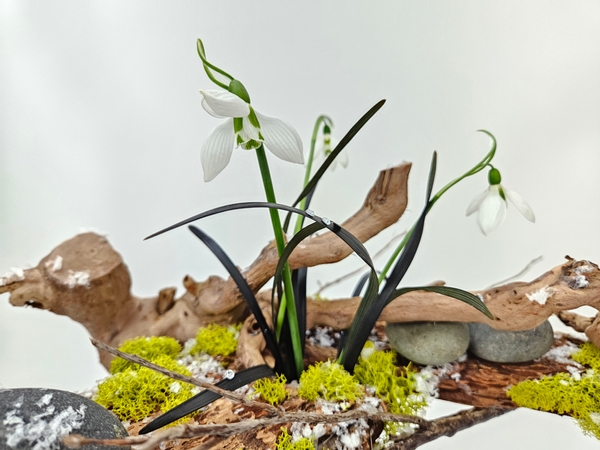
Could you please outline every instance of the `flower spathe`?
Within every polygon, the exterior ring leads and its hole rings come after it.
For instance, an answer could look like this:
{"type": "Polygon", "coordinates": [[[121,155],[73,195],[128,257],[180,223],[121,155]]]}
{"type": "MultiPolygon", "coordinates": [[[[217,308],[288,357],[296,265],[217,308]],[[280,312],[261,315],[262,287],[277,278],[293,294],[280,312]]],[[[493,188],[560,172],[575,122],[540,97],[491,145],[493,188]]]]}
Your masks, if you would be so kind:
{"type": "Polygon", "coordinates": [[[480,228],[484,235],[487,235],[503,223],[505,218],[508,200],[513,204],[526,219],[533,223],[535,222],[535,216],[531,208],[519,194],[503,187],[500,183],[501,179],[498,169],[492,168],[489,174],[489,180],[490,184],[487,190],[478,195],[472,200],[467,209],[466,213],[467,217],[477,211],[478,213],[477,221],[480,228]]]}
{"type": "Polygon", "coordinates": [[[250,104],[235,94],[227,91],[215,90],[200,90],[203,97],[202,106],[210,115],[220,118],[227,118],[226,122],[220,125],[215,129],[204,143],[201,150],[201,159],[204,175],[204,180],[208,182],[215,178],[229,163],[233,149],[238,146],[247,150],[255,149],[263,145],[276,156],[286,161],[300,164],[304,163],[301,138],[294,128],[282,120],[257,113],[250,104]]]}

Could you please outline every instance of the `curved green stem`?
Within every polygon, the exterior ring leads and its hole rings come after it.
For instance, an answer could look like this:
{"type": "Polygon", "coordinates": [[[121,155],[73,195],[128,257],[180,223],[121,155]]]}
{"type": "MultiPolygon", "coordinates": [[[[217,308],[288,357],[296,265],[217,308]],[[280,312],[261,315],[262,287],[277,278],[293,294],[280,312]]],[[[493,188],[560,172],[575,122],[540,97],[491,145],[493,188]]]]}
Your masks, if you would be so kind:
{"type": "MultiPolygon", "coordinates": [[[[451,181],[436,193],[430,200],[426,211],[429,212],[433,206],[441,197],[448,190],[462,180],[479,172],[489,165],[495,155],[497,144],[495,137],[489,132],[485,130],[477,130],[480,132],[487,134],[492,140],[492,145],[490,150],[480,162],[467,172],[451,181]]],[[[381,272],[379,278],[380,283],[385,279],[391,267],[408,241],[414,230],[415,224],[410,229],[406,234],[403,239],[396,248],[394,252],[390,257],[381,272]]]]}
{"type": "MultiPolygon", "coordinates": [[[[303,370],[303,352],[293,292],[291,272],[288,264],[286,262],[283,272],[284,296],[279,301],[279,308],[285,312],[287,309],[287,316],[289,324],[295,363],[298,377],[303,370]]],[[[275,195],[264,147],[261,145],[256,151],[266,196],[268,202],[277,203],[275,195]]],[[[285,241],[278,211],[274,209],[269,209],[270,215],[279,256],[281,255],[285,247],[285,241]]],[[[279,338],[281,333],[281,324],[278,316],[278,322],[276,326],[277,337],[279,338]]]]}
{"type": "MultiPolygon", "coordinates": [[[[311,140],[311,144],[306,165],[305,175],[303,185],[303,187],[307,185],[310,180],[312,169],[312,165],[314,157],[314,152],[316,143],[317,135],[322,124],[328,125],[329,127],[333,127],[333,123],[330,117],[326,115],[320,115],[317,119],[314,126],[312,135],[311,140]]],[[[302,228],[303,220],[303,216],[298,216],[296,223],[295,230],[295,234],[302,228]]],[[[306,197],[300,201],[299,208],[304,210],[306,203],[306,197]]]]}

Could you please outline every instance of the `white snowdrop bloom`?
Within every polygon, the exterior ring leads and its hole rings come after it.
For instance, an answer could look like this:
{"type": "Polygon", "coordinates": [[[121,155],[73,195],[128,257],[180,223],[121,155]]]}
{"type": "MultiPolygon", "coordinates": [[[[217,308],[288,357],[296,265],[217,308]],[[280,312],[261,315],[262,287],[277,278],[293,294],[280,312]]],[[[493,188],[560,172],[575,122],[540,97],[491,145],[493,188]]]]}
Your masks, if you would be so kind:
{"type": "Polygon", "coordinates": [[[258,149],[262,144],[272,153],[279,158],[289,162],[303,164],[304,160],[301,137],[293,127],[282,120],[257,113],[250,104],[248,95],[242,84],[236,80],[232,80],[229,88],[231,92],[219,90],[201,90],[203,107],[211,116],[228,119],[216,128],[204,143],[201,150],[201,158],[204,174],[204,180],[208,182],[215,178],[228,164],[234,148],[239,147],[246,150],[258,149]]]}
{"type": "MultiPolygon", "coordinates": [[[[336,147],[338,143],[336,139],[332,137],[330,126],[325,125],[323,129],[323,134],[322,139],[318,140],[315,146],[315,152],[316,158],[319,162],[323,163],[336,147]]],[[[330,171],[334,171],[339,163],[345,169],[348,165],[348,159],[347,152],[343,149],[333,161],[329,167],[330,171]]]]}
{"type": "Polygon", "coordinates": [[[466,215],[468,216],[478,211],[477,221],[480,228],[484,235],[487,235],[503,223],[505,218],[508,200],[512,203],[525,218],[531,222],[535,222],[535,216],[531,208],[520,195],[513,191],[506,189],[500,184],[501,178],[500,173],[496,168],[492,168],[489,173],[488,177],[490,185],[487,190],[483,192],[474,198],[467,208],[466,215]]]}

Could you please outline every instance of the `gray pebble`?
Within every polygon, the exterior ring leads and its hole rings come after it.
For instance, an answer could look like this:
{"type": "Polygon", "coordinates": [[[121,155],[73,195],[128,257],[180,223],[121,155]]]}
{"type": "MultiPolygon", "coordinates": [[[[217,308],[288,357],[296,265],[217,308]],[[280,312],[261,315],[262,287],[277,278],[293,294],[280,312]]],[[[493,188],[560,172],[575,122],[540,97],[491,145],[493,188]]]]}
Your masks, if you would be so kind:
{"type": "Polygon", "coordinates": [[[397,352],[415,363],[429,365],[441,365],[455,360],[465,353],[469,345],[469,329],[465,323],[457,322],[408,322],[406,323],[387,323],[386,328],[386,333],[390,344],[397,352]]]}
{"type": "Polygon", "coordinates": [[[504,363],[515,363],[531,361],[544,355],[552,346],[554,339],[552,325],[546,321],[539,326],[531,330],[515,331],[496,330],[485,324],[477,323],[469,323],[469,328],[471,335],[471,343],[469,349],[473,354],[488,361],[504,363]]]}
{"type": "MultiPolygon", "coordinates": [[[[68,450],[61,441],[62,437],[72,433],[80,434],[86,437],[104,439],[122,438],[129,435],[119,420],[115,415],[98,404],[82,396],[69,392],[51,389],[34,388],[0,389],[0,450],[68,450]]],[[[115,449],[120,447],[112,447],[96,445],[87,445],[86,450],[115,449]]]]}

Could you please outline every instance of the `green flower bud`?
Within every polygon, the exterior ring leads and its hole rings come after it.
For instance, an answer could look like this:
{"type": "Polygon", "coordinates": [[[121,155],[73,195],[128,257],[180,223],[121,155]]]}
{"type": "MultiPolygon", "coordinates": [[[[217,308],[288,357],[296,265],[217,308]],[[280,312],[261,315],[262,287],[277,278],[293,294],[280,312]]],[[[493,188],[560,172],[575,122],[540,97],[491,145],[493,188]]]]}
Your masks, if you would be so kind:
{"type": "Polygon", "coordinates": [[[233,79],[229,84],[228,90],[239,97],[247,103],[251,104],[249,94],[243,84],[239,81],[235,79],[233,79]]]}
{"type": "Polygon", "coordinates": [[[492,185],[499,185],[501,182],[501,175],[499,171],[495,168],[493,168],[489,171],[488,176],[489,184],[492,185]]]}

